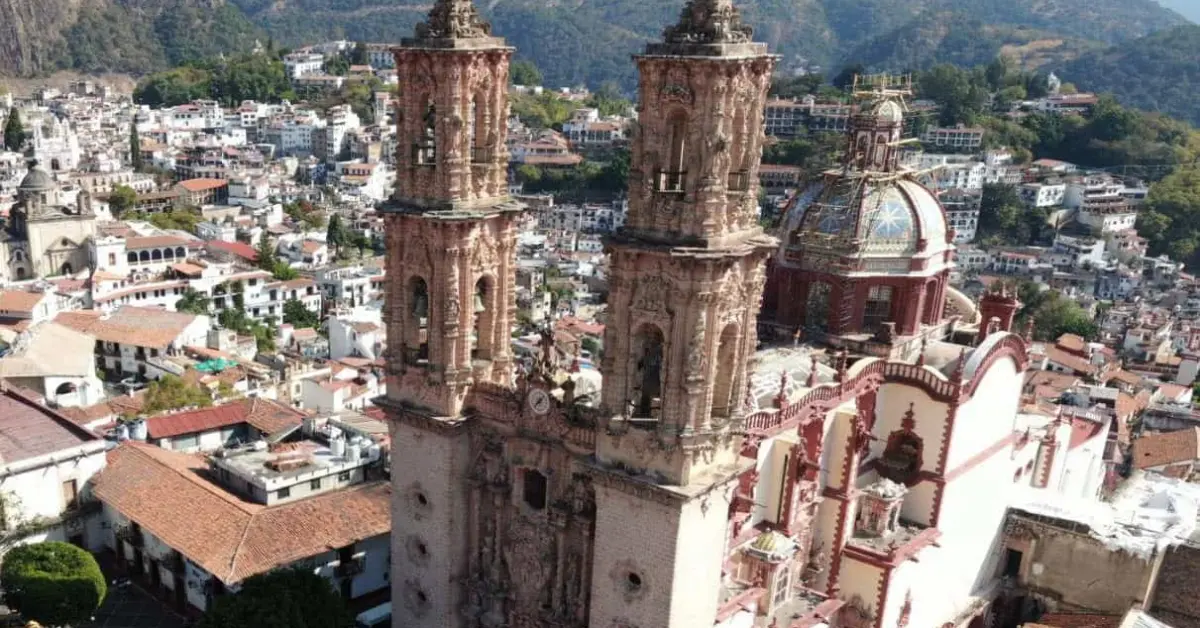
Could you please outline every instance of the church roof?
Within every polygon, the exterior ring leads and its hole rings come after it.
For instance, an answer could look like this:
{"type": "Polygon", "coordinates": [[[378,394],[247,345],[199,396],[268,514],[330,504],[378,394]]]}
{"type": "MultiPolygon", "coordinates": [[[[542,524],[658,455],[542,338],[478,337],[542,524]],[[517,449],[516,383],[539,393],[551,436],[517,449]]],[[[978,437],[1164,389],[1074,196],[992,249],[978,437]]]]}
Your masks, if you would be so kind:
{"type": "Polygon", "coordinates": [[[41,192],[56,189],[57,186],[52,177],[43,169],[39,167],[35,163],[30,168],[28,173],[18,187],[18,192],[41,192]]]}

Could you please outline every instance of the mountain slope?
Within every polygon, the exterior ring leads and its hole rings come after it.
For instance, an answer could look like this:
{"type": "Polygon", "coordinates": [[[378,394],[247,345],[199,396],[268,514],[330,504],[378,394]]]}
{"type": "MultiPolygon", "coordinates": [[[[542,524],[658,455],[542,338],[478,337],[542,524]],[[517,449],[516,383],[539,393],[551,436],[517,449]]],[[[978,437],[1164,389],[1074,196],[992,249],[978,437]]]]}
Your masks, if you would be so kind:
{"type": "Polygon", "coordinates": [[[850,51],[845,58],[846,62],[860,63],[875,70],[898,71],[921,70],[943,62],[967,67],[988,63],[1001,54],[1014,58],[1024,67],[1034,67],[1073,59],[1085,52],[1103,46],[1087,40],[1069,37],[1025,26],[987,23],[967,14],[955,12],[924,13],[898,29],[879,36],[850,51]]]}
{"type": "Polygon", "coordinates": [[[260,29],[249,21],[238,7],[220,0],[0,0],[0,74],[34,75],[60,69],[73,69],[91,72],[118,72],[143,73],[218,54],[248,50],[259,37],[265,37],[260,29]]]}
{"type": "Polygon", "coordinates": [[[1060,73],[1064,80],[1073,82],[1082,89],[1113,93],[1123,104],[1152,111],[1160,111],[1200,125],[1200,104],[1195,96],[1200,90],[1200,64],[1196,61],[1200,53],[1200,25],[1191,24],[1170,29],[1084,56],[1065,65],[1060,73]]]}

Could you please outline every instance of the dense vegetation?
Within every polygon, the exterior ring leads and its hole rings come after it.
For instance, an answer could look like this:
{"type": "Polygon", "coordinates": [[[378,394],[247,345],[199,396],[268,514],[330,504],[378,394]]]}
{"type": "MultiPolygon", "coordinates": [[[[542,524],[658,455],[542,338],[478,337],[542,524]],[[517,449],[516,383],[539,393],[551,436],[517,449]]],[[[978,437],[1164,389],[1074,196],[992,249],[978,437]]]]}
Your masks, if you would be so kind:
{"type": "Polygon", "coordinates": [[[1002,54],[1012,57],[1027,67],[1037,67],[1072,59],[1089,50],[1102,47],[1097,43],[1019,25],[999,24],[987,22],[970,13],[955,11],[926,13],[900,28],[874,38],[847,54],[847,58],[875,70],[901,71],[925,69],[940,63],[968,66],[985,64],[1002,54]]]}
{"type": "MultiPolygon", "coordinates": [[[[1183,19],[1148,0],[746,0],[739,3],[746,21],[757,29],[756,37],[785,56],[785,64],[834,65],[869,42],[907,26],[929,20],[937,12],[954,10],[1002,30],[1024,27],[1078,39],[1118,42],[1182,23],[1183,19]]],[[[662,28],[677,21],[681,2],[644,2],[640,0],[610,0],[582,3],[546,3],[539,0],[511,0],[482,6],[496,33],[506,37],[522,57],[537,62],[547,85],[597,85],[608,80],[617,81],[625,91],[633,91],[635,73],[629,57],[650,40],[659,38],[662,28]]],[[[415,0],[388,2],[381,0],[232,0],[254,21],[278,40],[290,45],[337,37],[375,41],[395,41],[410,34],[414,24],[424,18],[425,1],[415,0]]]]}
{"type": "Polygon", "coordinates": [[[1098,332],[1098,328],[1091,314],[1077,303],[1054,290],[1047,289],[1035,282],[1025,281],[1018,285],[1018,294],[1022,307],[1016,318],[1016,327],[1023,328],[1032,318],[1034,339],[1041,341],[1052,341],[1064,334],[1075,334],[1087,339],[1094,339],[1098,332]]]}
{"type": "Polygon", "coordinates": [[[126,72],[138,74],[199,60],[220,54],[251,51],[257,38],[265,38],[260,30],[234,5],[219,3],[201,5],[191,0],[168,0],[155,3],[138,3],[138,7],[129,2],[87,4],[82,8],[76,21],[65,34],[67,45],[59,62],[60,67],[93,72],[126,72]]]}
{"type": "Polygon", "coordinates": [[[1084,89],[1113,93],[1126,105],[1152,111],[1159,111],[1200,125],[1200,102],[1195,95],[1200,88],[1200,25],[1191,24],[1161,31],[1139,39],[1086,55],[1064,66],[1061,74],[1084,89]]]}
{"type": "Polygon", "coordinates": [[[134,97],[138,103],[156,107],[177,105],[201,98],[216,99],[226,106],[236,105],[244,100],[272,102],[294,98],[282,61],[277,56],[266,51],[235,56],[230,58],[218,57],[191,62],[187,65],[147,76],[136,87],[134,97]]]}
{"type": "Polygon", "coordinates": [[[14,547],[5,554],[0,577],[6,605],[20,613],[24,620],[35,621],[48,626],[76,625],[89,619],[105,598],[107,591],[106,581],[95,559],[86,550],[64,542],[49,541],[14,547]]]}
{"type": "Polygon", "coordinates": [[[218,597],[197,624],[198,628],[351,628],[354,624],[354,617],[347,609],[343,598],[332,587],[329,580],[308,570],[290,569],[254,576],[246,580],[238,594],[218,597]]]}

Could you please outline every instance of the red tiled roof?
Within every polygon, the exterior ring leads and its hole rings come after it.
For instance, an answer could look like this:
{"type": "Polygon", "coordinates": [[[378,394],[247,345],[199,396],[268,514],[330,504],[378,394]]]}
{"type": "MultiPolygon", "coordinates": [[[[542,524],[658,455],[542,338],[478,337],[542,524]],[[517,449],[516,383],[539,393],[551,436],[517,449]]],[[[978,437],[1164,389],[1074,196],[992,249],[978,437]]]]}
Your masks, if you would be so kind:
{"type": "Polygon", "coordinates": [[[219,179],[201,178],[182,181],[178,185],[191,192],[197,192],[221,188],[227,186],[227,181],[219,179]]]}
{"type": "Polygon", "coordinates": [[[16,312],[32,313],[33,309],[47,296],[43,293],[32,292],[21,290],[2,290],[0,293],[0,310],[16,312]]]}
{"type": "Polygon", "coordinates": [[[268,400],[253,398],[202,409],[147,418],[148,436],[153,439],[170,438],[182,435],[199,433],[246,423],[266,433],[271,433],[292,425],[298,425],[304,414],[268,400]]]}
{"type": "Polygon", "coordinates": [[[42,405],[28,393],[7,387],[0,390],[0,449],[0,464],[8,464],[76,447],[96,440],[95,436],[78,426],[67,417],[42,405]]]}
{"type": "Polygon", "coordinates": [[[1055,344],[1059,347],[1070,352],[1082,355],[1086,354],[1087,343],[1083,337],[1073,334],[1062,334],[1057,340],[1055,344]]]}
{"type": "Polygon", "coordinates": [[[1200,428],[1193,428],[1170,432],[1144,434],[1133,443],[1133,463],[1136,469],[1146,469],[1187,462],[1192,462],[1200,458],[1200,428]]]}
{"type": "Polygon", "coordinates": [[[126,238],[126,250],[137,250],[141,249],[186,246],[190,246],[194,243],[187,239],[176,236],[163,235],[165,236],[132,237],[126,238]]]}
{"type": "Polygon", "coordinates": [[[391,484],[382,481],[334,491],[280,505],[266,506],[245,501],[200,475],[208,469],[202,457],[169,451],[141,443],[127,442],[109,453],[107,467],[95,477],[94,495],[228,585],[237,583],[251,576],[390,532],[391,484]]]}
{"type": "Polygon", "coordinates": [[[212,240],[206,243],[206,247],[211,250],[217,250],[234,254],[249,261],[257,261],[258,253],[254,247],[244,243],[236,242],[229,242],[217,240],[212,240]]]}
{"type": "Polygon", "coordinates": [[[1053,363],[1081,374],[1088,374],[1094,372],[1097,368],[1086,359],[1055,346],[1050,346],[1045,349],[1045,354],[1048,360],[1053,363]]]}
{"type": "Polygon", "coordinates": [[[1071,434],[1069,444],[1069,449],[1076,449],[1101,434],[1102,430],[1104,426],[1100,423],[1079,417],[1072,417],[1071,422],[1071,434]]]}
{"type": "Polygon", "coordinates": [[[185,313],[173,312],[160,309],[131,306],[123,306],[107,318],[102,317],[100,312],[85,310],[59,313],[54,322],[93,336],[100,341],[154,348],[165,348],[180,336],[186,328],[195,321],[197,316],[185,313]]]}

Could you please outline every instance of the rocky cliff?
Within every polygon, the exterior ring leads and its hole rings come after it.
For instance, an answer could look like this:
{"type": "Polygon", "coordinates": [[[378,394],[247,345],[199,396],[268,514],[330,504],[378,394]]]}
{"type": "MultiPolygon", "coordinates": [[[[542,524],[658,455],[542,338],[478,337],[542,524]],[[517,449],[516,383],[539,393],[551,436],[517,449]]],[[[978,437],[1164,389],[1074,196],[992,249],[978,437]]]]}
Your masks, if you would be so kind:
{"type": "Polygon", "coordinates": [[[43,72],[60,66],[64,59],[65,41],[63,35],[75,21],[82,6],[98,4],[104,0],[0,0],[0,73],[27,75],[43,72]]]}

